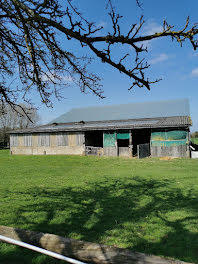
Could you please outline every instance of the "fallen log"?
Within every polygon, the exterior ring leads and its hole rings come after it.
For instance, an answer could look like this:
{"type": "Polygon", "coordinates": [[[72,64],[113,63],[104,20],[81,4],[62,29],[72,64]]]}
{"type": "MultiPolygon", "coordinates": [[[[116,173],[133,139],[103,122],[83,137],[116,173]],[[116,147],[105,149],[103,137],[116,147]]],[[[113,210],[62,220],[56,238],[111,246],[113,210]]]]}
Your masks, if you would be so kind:
{"type": "Polygon", "coordinates": [[[149,264],[190,264],[185,262],[174,260],[166,259],[161,257],[135,252],[125,249],[117,248],[112,246],[108,246],[99,244],[82,241],[66,238],[52,234],[43,233],[39,232],[31,231],[9,227],[4,226],[0,226],[0,235],[4,236],[36,246],[73,258],[77,259],[81,261],[99,264],[149,264]]]}

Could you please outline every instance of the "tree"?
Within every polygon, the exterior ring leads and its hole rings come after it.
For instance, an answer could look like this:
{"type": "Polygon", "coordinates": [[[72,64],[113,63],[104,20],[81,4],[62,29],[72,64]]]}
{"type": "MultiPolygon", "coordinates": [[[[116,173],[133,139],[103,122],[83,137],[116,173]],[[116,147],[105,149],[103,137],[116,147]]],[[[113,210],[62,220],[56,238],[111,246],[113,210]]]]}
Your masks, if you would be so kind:
{"type": "Polygon", "coordinates": [[[198,138],[198,131],[196,131],[190,135],[192,136],[190,137],[194,138],[198,138]]]}
{"type": "Polygon", "coordinates": [[[30,107],[32,106],[24,105],[16,106],[14,110],[11,108],[13,107],[8,104],[3,107],[2,111],[0,111],[0,146],[2,145],[6,145],[9,141],[9,135],[7,132],[11,131],[11,130],[28,128],[33,126],[39,124],[40,118],[37,109],[30,107]],[[25,111],[26,115],[24,117],[24,113],[25,111]]]}
{"type": "MultiPolygon", "coordinates": [[[[164,20],[163,24],[163,30],[154,34],[145,35],[140,32],[145,22],[143,17],[129,28],[127,33],[122,32],[120,24],[122,16],[116,12],[111,0],[106,0],[106,10],[109,14],[112,26],[111,32],[104,34],[101,33],[102,27],[96,27],[96,21],[89,21],[75,6],[72,0],[65,0],[61,6],[61,0],[2,0],[0,4],[0,99],[2,104],[9,104],[14,108],[17,104],[16,102],[20,92],[23,92],[23,100],[28,100],[27,95],[30,90],[37,89],[43,103],[47,105],[51,105],[51,95],[54,94],[59,99],[60,94],[56,84],[61,82],[61,76],[66,75],[74,81],[80,88],[83,93],[88,89],[103,99],[103,93],[100,82],[100,77],[90,71],[89,68],[92,58],[85,56],[80,57],[74,52],[67,50],[67,45],[63,46],[59,41],[59,33],[65,38],[65,41],[75,40],[80,43],[82,49],[87,49],[96,57],[101,59],[101,62],[108,64],[131,79],[131,85],[130,89],[135,86],[150,88],[152,84],[160,80],[150,80],[146,75],[146,71],[150,66],[144,59],[144,55],[147,49],[143,44],[146,41],[158,38],[165,38],[170,37],[181,45],[186,39],[190,42],[195,50],[198,45],[196,37],[198,33],[198,25],[189,28],[189,18],[187,18],[184,28],[176,30],[164,20]],[[129,55],[127,52],[119,59],[113,52],[114,45],[122,45],[130,47],[134,62],[132,67],[127,66],[126,60],[129,55]],[[8,75],[14,75],[16,71],[16,67],[23,87],[17,88],[12,84],[9,85],[6,80],[8,75]]],[[[140,0],[136,0],[136,4],[141,8],[140,0]]]]}

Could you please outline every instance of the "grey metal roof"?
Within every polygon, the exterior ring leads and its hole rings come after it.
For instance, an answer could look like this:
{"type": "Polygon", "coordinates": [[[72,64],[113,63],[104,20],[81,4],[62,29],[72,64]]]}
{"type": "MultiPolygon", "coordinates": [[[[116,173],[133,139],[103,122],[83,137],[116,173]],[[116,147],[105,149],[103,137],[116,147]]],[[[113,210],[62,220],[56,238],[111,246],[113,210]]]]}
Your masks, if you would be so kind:
{"type": "Polygon", "coordinates": [[[130,129],[153,128],[160,128],[173,127],[171,128],[180,127],[190,127],[191,123],[190,117],[186,116],[177,116],[175,117],[153,118],[141,119],[121,120],[97,121],[66,123],[61,123],[57,124],[55,123],[28,129],[12,131],[10,132],[11,134],[16,133],[43,133],[54,132],[75,131],[80,131],[101,130],[105,130],[126,129],[130,129]]]}
{"type": "Polygon", "coordinates": [[[81,108],[75,108],[68,112],[55,119],[51,123],[61,123],[78,122],[82,121],[86,122],[91,121],[120,120],[150,118],[178,116],[188,116],[190,115],[188,99],[177,99],[179,100],[174,100],[153,102],[149,102],[135,103],[115,105],[105,106],[100,106],[81,108]]]}

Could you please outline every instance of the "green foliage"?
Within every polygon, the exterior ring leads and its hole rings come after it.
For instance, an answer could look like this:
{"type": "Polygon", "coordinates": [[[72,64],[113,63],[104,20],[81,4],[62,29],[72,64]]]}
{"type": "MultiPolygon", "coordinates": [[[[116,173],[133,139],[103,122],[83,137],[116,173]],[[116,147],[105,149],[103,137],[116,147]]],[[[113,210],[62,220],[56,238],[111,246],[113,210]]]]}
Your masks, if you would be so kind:
{"type": "MultiPolygon", "coordinates": [[[[0,224],[9,226],[51,233],[71,238],[117,246],[137,251],[174,258],[190,262],[198,263],[197,247],[198,243],[198,182],[197,173],[198,165],[197,160],[186,159],[162,160],[149,158],[140,160],[132,159],[72,156],[9,156],[7,151],[0,151],[0,224]]],[[[16,264],[27,263],[42,264],[46,263],[53,264],[58,262],[44,256],[8,245],[0,244],[0,254],[2,263],[16,264]]]]}
{"type": "Polygon", "coordinates": [[[197,131],[193,133],[191,135],[192,138],[198,138],[198,131],[197,131]]]}

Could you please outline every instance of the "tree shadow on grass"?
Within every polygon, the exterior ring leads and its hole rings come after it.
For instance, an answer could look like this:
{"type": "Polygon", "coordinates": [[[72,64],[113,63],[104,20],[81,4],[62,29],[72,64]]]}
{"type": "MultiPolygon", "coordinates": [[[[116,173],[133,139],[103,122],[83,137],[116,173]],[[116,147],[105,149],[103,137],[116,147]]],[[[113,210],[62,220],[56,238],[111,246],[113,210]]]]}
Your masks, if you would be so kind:
{"type": "MultiPolygon", "coordinates": [[[[45,189],[41,188],[36,188],[28,189],[26,193],[21,193],[21,196],[28,196],[33,203],[29,204],[17,209],[13,221],[17,227],[21,227],[28,226],[29,229],[83,240],[93,242],[100,242],[117,246],[126,247],[134,251],[169,257],[191,262],[198,263],[198,236],[197,232],[198,208],[198,198],[197,193],[190,192],[186,194],[182,192],[180,188],[173,188],[171,182],[167,180],[146,180],[139,177],[131,179],[124,180],[107,179],[96,184],[90,183],[85,184],[83,188],[45,189]]],[[[44,259],[37,260],[34,256],[31,263],[46,263],[44,259]]],[[[48,263],[58,263],[56,261],[48,263]]]]}

